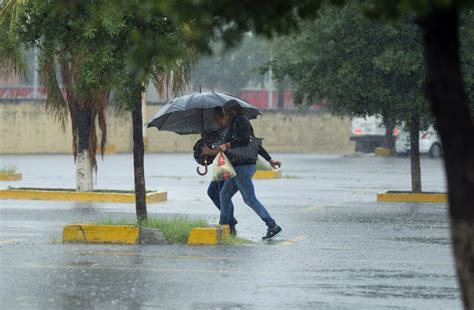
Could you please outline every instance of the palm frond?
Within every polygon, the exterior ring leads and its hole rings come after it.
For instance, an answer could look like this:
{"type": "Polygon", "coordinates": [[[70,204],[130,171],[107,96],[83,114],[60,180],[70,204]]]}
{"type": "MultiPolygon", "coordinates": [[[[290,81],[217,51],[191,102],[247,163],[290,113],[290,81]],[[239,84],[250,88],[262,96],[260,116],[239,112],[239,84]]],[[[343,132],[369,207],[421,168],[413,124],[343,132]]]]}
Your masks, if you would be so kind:
{"type": "Polygon", "coordinates": [[[165,98],[167,101],[169,95],[175,97],[187,91],[193,67],[195,63],[195,58],[191,54],[185,58],[179,58],[172,62],[164,64],[155,61],[150,70],[152,82],[157,90],[161,98],[165,98]]]}
{"type": "Polygon", "coordinates": [[[55,117],[56,120],[59,121],[64,131],[69,112],[68,105],[62,93],[57,77],[57,64],[54,51],[47,49],[42,51],[39,57],[40,63],[40,83],[45,89],[47,94],[46,105],[46,110],[55,117]]]}
{"type": "Polygon", "coordinates": [[[27,70],[24,50],[18,36],[20,25],[20,21],[24,11],[27,0],[4,0],[2,5],[0,7],[0,39],[2,43],[0,46],[0,74],[5,76],[14,73],[25,75],[27,70]]]}

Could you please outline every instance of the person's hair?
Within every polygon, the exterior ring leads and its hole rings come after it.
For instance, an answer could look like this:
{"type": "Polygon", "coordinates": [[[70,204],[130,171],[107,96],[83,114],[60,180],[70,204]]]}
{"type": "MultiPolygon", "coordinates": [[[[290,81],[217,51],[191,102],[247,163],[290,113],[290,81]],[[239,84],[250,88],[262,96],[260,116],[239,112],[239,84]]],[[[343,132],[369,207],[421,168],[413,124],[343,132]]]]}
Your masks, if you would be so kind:
{"type": "Polygon", "coordinates": [[[239,116],[243,114],[243,111],[241,106],[235,99],[231,99],[231,100],[226,101],[223,106],[223,110],[227,113],[230,114],[232,119],[237,116],[239,116]]]}
{"type": "Polygon", "coordinates": [[[212,110],[212,115],[219,118],[223,118],[224,116],[223,110],[222,107],[214,107],[212,110]]]}

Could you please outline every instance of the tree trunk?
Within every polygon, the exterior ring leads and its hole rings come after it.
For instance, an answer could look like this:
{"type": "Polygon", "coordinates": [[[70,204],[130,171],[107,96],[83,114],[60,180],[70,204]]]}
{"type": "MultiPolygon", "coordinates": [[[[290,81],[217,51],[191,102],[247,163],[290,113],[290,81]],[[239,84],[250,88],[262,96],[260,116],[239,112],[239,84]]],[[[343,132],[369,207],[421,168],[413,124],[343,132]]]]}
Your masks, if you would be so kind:
{"type": "Polygon", "coordinates": [[[458,33],[458,12],[456,6],[452,9],[435,10],[425,17],[419,19],[419,23],[423,33],[424,55],[427,67],[426,93],[435,117],[442,143],[449,195],[449,212],[451,223],[451,230],[455,260],[464,305],[466,309],[474,309],[474,128],[461,75],[460,68],[458,33]]]}
{"type": "Polygon", "coordinates": [[[75,113],[76,117],[77,135],[77,146],[76,169],[76,190],[80,192],[84,192],[93,191],[93,169],[90,158],[89,153],[89,139],[91,130],[90,125],[91,119],[90,112],[87,108],[83,110],[77,107],[75,113]]]}
{"type": "Polygon", "coordinates": [[[146,195],[146,191],[144,173],[144,153],[143,130],[142,103],[141,92],[139,92],[135,100],[135,105],[132,112],[133,126],[133,145],[134,167],[135,192],[136,202],[136,210],[137,220],[140,224],[147,220],[146,195]]]}
{"type": "Polygon", "coordinates": [[[396,153],[395,152],[395,138],[393,135],[393,131],[395,127],[394,123],[389,121],[384,121],[386,129],[385,132],[384,143],[384,147],[390,149],[392,154],[396,153]]]}
{"type": "Polygon", "coordinates": [[[417,193],[422,193],[421,173],[420,160],[419,141],[420,121],[419,117],[414,117],[410,122],[409,126],[410,134],[410,150],[411,172],[411,176],[412,192],[417,193]]]}

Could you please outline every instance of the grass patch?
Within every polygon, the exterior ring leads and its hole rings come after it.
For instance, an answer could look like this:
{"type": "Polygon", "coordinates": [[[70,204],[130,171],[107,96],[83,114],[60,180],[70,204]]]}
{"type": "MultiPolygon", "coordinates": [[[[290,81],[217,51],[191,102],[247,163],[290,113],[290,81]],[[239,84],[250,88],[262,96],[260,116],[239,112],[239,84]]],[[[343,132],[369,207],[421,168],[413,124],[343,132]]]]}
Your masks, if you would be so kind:
{"type": "Polygon", "coordinates": [[[16,173],[17,171],[17,167],[12,165],[7,165],[9,166],[4,166],[0,168],[0,173],[16,173]]]}
{"type": "MultiPolygon", "coordinates": [[[[183,216],[178,217],[164,218],[151,218],[150,216],[143,226],[147,228],[154,228],[160,230],[168,241],[175,244],[186,244],[189,235],[193,227],[205,227],[209,226],[206,220],[193,220],[183,216]]],[[[123,218],[119,219],[106,218],[95,223],[101,225],[129,225],[138,226],[137,221],[123,218]]]]}
{"type": "Polygon", "coordinates": [[[242,238],[241,238],[237,236],[233,236],[231,235],[226,239],[222,240],[221,243],[223,245],[232,246],[236,246],[245,245],[253,243],[252,241],[242,238]]]}
{"type": "Polygon", "coordinates": [[[182,244],[186,244],[187,240],[192,228],[199,227],[205,227],[209,226],[206,220],[192,220],[186,217],[174,217],[172,218],[149,218],[144,226],[148,228],[156,228],[160,230],[166,238],[166,239],[172,243],[182,244]]]}

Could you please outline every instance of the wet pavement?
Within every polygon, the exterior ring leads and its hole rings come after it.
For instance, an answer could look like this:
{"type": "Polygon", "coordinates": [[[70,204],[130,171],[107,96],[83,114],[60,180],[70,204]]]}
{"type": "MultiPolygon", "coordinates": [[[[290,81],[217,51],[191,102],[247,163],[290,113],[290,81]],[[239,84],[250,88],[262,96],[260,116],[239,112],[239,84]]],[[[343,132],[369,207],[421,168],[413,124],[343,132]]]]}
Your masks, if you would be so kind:
{"type": "MultiPolygon", "coordinates": [[[[236,195],[235,200],[238,235],[254,242],[244,246],[193,247],[184,245],[151,246],[85,245],[61,244],[61,233],[64,223],[89,222],[107,218],[134,218],[134,205],[122,204],[0,200],[0,309],[305,309],[462,309],[452,258],[446,205],[442,204],[394,203],[376,203],[376,193],[391,190],[408,190],[410,186],[409,159],[348,156],[278,154],[273,157],[283,161],[283,178],[275,180],[255,180],[257,195],[283,229],[282,235],[272,242],[259,241],[266,229],[262,221],[236,195]]],[[[195,172],[195,163],[189,154],[146,154],[146,180],[148,190],[168,190],[168,202],[148,205],[148,211],[151,216],[187,215],[217,223],[219,214],[205,194],[210,176],[200,177],[195,172]]],[[[0,167],[14,164],[23,175],[23,182],[0,182],[0,187],[74,187],[75,181],[72,155],[6,156],[0,157],[0,167]]],[[[97,189],[133,189],[133,161],[130,154],[108,155],[103,162],[99,161],[97,189]]],[[[444,191],[446,187],[441,160],[422,158],[422,177],[425,191],[444,191]]]]}

